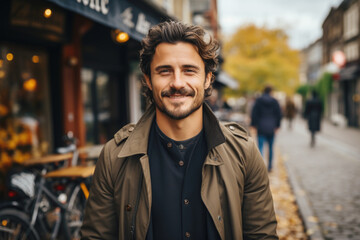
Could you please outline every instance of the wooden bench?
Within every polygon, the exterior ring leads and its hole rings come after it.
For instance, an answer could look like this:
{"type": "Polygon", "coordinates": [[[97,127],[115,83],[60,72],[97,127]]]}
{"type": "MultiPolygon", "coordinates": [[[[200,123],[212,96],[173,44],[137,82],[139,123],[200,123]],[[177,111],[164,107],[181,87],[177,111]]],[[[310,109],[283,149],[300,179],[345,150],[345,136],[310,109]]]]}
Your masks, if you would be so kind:
{"type": "Polygon", "coordinates": [[[92,176],[94,172],[95,168],[95,166],[70,166],[72,167],[68,167],[57,170],[52,171],[46,174],[45,177],[50,178],[61,178],[65,177],[72,178],[86,178],[92,176]]]}

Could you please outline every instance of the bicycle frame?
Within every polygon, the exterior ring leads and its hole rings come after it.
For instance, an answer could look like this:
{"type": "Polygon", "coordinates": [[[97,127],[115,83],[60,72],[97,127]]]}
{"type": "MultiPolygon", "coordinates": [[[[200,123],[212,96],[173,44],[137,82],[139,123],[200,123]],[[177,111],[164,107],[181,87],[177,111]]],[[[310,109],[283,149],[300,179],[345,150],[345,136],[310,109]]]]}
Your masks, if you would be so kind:
{"type": "Polygon", "coordinates": [[[58,218],[55,223],[55,225],[51,232],[49,232],[51,235],[51,239],[56,239],[58,235],[61,224],[66,228],[65,234],[69,240],[70,238],[70,233],[66,222],[66,213],[69,212],[71,207],[75,200],[76,199],[71,199],[72,195],[76,192],[76,195],[81,188],[80,184],[76,185],[76,189],[74,189],[68,197],[69,201],[62,203],[54,193],[45,186],[47,180],[42,176],[38,184],[38,189],[36,194],[34,207],[31,214],[30,226],[34,228],[38,218],[38,216],[43,195],[45,195],[55,206],[55,208],[59,207],[61,209],[58,213],[58,218]]]}
{"type": "MultiPolygon", "coordinates": [[[[95,167],[91,168],[83,166],[77,166],[80,153],[76,146],[76,141],[72,139],[69,146],[58,149],[59,154],[45,156],[40,158],[35,158],[26,162],[23,166],[41,166],[41,168],[33,168],[31,172],[34,174],[32,189],[32,194],[27,194],[27,204],[25,205],[16,201],[11,201],[11,205],[6,204],[5,208],[16,208],[27,215],[27,221],[30,228],[37,234],[44,234],[44,238],[57,239],[62,236],[68,239],[80,237],[80,230],[85,202],[89,194],[88,185],[89,178],[93,173],[95,167]],[[52,189],[52,184],[57,182],[56,178],[60,179],[60,181],[65,180],[65,191],[61,188],[52,189]],[[68,167],[61,167],[55,170],[51,169],[53,163],[59,164],[60,161],[64,166],[68,160],[68,167]],[[67,195],[63,200],[61,194],[67,195]],[[60,190],[60,195],[57,194],[60,190]]],[[[16,183],[15,187],[20,187],[21,191],[28,190],[29,182],[21,175],[16,183]]]]}

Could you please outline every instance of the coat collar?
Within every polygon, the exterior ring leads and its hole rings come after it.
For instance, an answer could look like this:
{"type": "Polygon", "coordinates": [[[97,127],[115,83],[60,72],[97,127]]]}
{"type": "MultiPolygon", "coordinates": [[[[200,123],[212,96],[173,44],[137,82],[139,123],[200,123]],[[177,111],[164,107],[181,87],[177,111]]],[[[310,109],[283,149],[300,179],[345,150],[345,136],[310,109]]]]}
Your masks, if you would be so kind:
{"type": "MultiPolygon", "coordinates": [[[[121,158],[139,154],[143,155],[147,154],[148,142],[151,125],[155,116],[155,106],[151,105],[146,111],[136,125],[134,129],[125,142],[123,147],[118,155],[121,158]]],[[[203,105],[203,122],[206,139],[208,145],[208,149],[210,150],[220,144],[225,142],[225,137],[222,131],[218,120],[208,105],[205,102],[203,105]]]]}
{"type": "Polygon", "coordinates": [[[151,105],[145,112],[138,122],[126,141],[125,142],[123,147],[118,155],[119,158],[140,154],[142,155],[147,154],[148,142],[149,135],[151,127],[155,114],[155,106],[151,105]]]}
{"type": "Polygon", "coordinates": [[[205,102],[203,106],[204,112],[203,116],[204,122],[204,128],[209,151],[210,150],[218,145],[219,145],[225,142],[225,137],[222,131],[218,120],[210,108],[205,102]]]}

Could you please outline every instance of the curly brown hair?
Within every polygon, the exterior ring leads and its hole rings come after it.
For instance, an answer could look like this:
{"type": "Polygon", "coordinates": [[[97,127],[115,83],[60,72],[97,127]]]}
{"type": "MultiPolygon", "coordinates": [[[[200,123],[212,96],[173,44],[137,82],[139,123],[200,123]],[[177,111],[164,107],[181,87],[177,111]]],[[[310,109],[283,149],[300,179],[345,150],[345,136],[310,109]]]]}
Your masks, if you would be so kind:
{"type": "MultiPolygon", "coordinates": [[[[205,65],[205,76],[210,72],[213,73],[216,71],[218,63],[218,52],[219,46],[217,41],[213,37],[206,33],[202,27],[194,25],[190,25],[175,21],[166,21],[152,27],[145,38],[141,41],[142,48],[140,52],[140,67],[142,72],[151,79],[151,71],[150,66],[157,46],[161,43],[171,43],[184,42],[193,44],[196,48],[205,65]]],[[[143,93],[151,104],[153,100],[152,92],[148,87],[144,78],[142,79],[143,93]]],[[[215,78],[214,74],[212,74],[211,83],[209,88],[205,89],[205,97],[211,96],[212,84],[215,78]]]]}

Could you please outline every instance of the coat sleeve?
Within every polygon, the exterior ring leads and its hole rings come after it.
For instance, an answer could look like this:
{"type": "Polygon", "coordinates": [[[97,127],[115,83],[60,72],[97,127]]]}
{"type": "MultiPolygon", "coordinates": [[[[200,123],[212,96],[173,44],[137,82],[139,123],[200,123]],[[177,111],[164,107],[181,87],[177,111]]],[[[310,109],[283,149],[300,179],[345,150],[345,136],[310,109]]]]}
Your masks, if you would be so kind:
{"type": "Polygon", "coordinates": [[[250,149],[246,169],[246,173],[244,191],[244,196],[242,209],[243,213],[243,229],[244,239],[278,239],[276,232],[277,223],[274,210],[273,201],[270,189],[267,170],[262,158],[255,144],[252,139],[249,139],[250,149]]]}
{"type": "Polygon", "coordinates": [[[103,149],[97,162],[96,167],[92,181],[89,197],[86,204],[83,225],[81,229],[81,239],[118,239],[117,222],[117,217],[116,217],[113,194],[113,185],[111,179],[111,167],[110,154],[107,150],[107,145],[105,145],[104,149],[103,149]]]}

